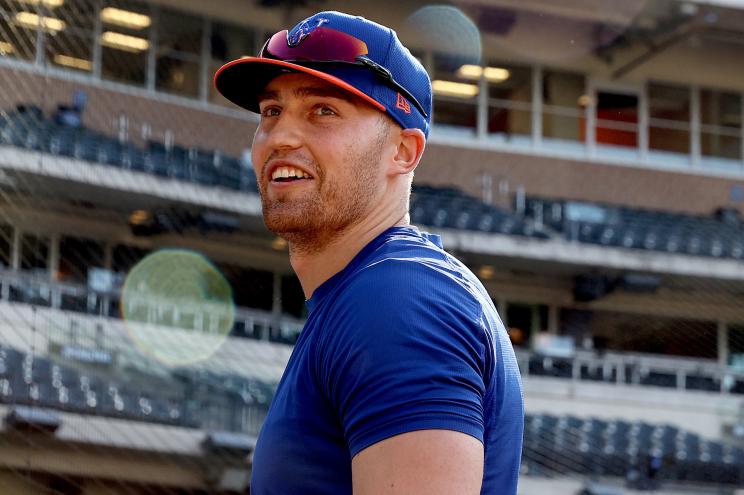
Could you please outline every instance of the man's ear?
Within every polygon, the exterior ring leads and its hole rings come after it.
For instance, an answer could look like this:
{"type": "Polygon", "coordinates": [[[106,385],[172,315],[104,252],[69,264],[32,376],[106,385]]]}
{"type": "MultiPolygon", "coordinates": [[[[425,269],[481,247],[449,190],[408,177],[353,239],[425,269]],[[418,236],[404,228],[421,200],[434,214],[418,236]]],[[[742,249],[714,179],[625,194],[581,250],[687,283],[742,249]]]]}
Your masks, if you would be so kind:
{"type": "Polygon", "coordinates": [[[426,139],[423,132],[419,129],[414,128],[412,129],[402,129],[397,137],[397,144],[396,153],[393,160],[393,173],[404,175],[414,171],[420,160],[425,148],[426,139]]]}

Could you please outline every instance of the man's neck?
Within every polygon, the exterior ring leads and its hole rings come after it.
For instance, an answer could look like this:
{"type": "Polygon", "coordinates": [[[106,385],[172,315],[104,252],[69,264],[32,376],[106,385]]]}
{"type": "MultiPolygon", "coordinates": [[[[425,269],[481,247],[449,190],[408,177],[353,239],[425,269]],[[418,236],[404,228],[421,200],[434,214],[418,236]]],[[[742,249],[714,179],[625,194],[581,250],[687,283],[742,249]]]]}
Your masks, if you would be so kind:
{"type": "Polygon", "coordinates": [[[352,226],[319,249],[308,251],[294,248],[290,242],[290,262],[300,281],[306,299],[310,299],[315,290],[323,283],[344,268],[366,245],[388,229],[395,226],[406,226],[410,224],[410,218],[407,213],[396,221],[377,222],[372,224],[360,224],[352,226]]]}

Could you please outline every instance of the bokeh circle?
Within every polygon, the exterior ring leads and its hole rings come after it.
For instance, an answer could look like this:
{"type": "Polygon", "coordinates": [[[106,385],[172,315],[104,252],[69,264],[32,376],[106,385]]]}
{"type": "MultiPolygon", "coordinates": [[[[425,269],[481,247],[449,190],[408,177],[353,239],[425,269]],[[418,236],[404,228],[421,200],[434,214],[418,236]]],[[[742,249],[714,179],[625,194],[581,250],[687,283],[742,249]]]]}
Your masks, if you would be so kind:
{"type": "Polygon", "coordinates": [[[175,366],[191,364],[210,358],[223,344],[234,324],[235,310],[230,284],[216,267],[202,255],[196,252],[182,249],[162,249],[147,256],[137,263],[128,273],[123,286],[120,303],[121,310],[127,332],[137,348],[165,364],[175,366]]]}

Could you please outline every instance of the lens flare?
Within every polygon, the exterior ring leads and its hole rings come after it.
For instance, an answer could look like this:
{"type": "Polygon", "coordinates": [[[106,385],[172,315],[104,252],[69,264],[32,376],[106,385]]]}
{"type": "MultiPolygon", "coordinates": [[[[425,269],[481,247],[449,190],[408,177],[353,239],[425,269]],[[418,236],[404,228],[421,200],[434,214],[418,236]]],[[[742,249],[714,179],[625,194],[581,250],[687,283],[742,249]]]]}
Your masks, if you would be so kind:
{"type": "Polygon", "coordinates": [[[230,284],[215,266],[199,253],[180,249],[163,249],[145,257],[131,269],[126,278],[121,297],[121,310],[129,336],[139,349],[165,364],[172,366],[178,366],[206,360],[214,354],[224,342],[234,323],[235,311],[230,284]]]}

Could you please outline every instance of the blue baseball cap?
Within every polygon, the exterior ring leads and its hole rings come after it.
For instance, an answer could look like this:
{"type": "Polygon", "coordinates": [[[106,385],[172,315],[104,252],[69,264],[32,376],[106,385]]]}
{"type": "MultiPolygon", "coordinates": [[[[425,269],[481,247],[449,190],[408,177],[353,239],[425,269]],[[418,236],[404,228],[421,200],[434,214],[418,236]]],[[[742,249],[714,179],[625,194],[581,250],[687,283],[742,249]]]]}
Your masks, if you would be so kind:
{"type": "Polygon", "coordinates": [[[399,40],[394,30],[364,18],[333,11],[324,11],[305,19],[291,29],[277,33],[268,40],[257,57],[244,57],[225,64],[215,74],[214,83],[217,90],[230,101],[253,112],[259,113],[258,96],[273,78],[285,73],[299,72],[309,74],[334,84],[356,95],[386,113],[403,128],[419,128],[428,137],[431,122],[432,90],[429,76],[422,65],[399,40]]]}

